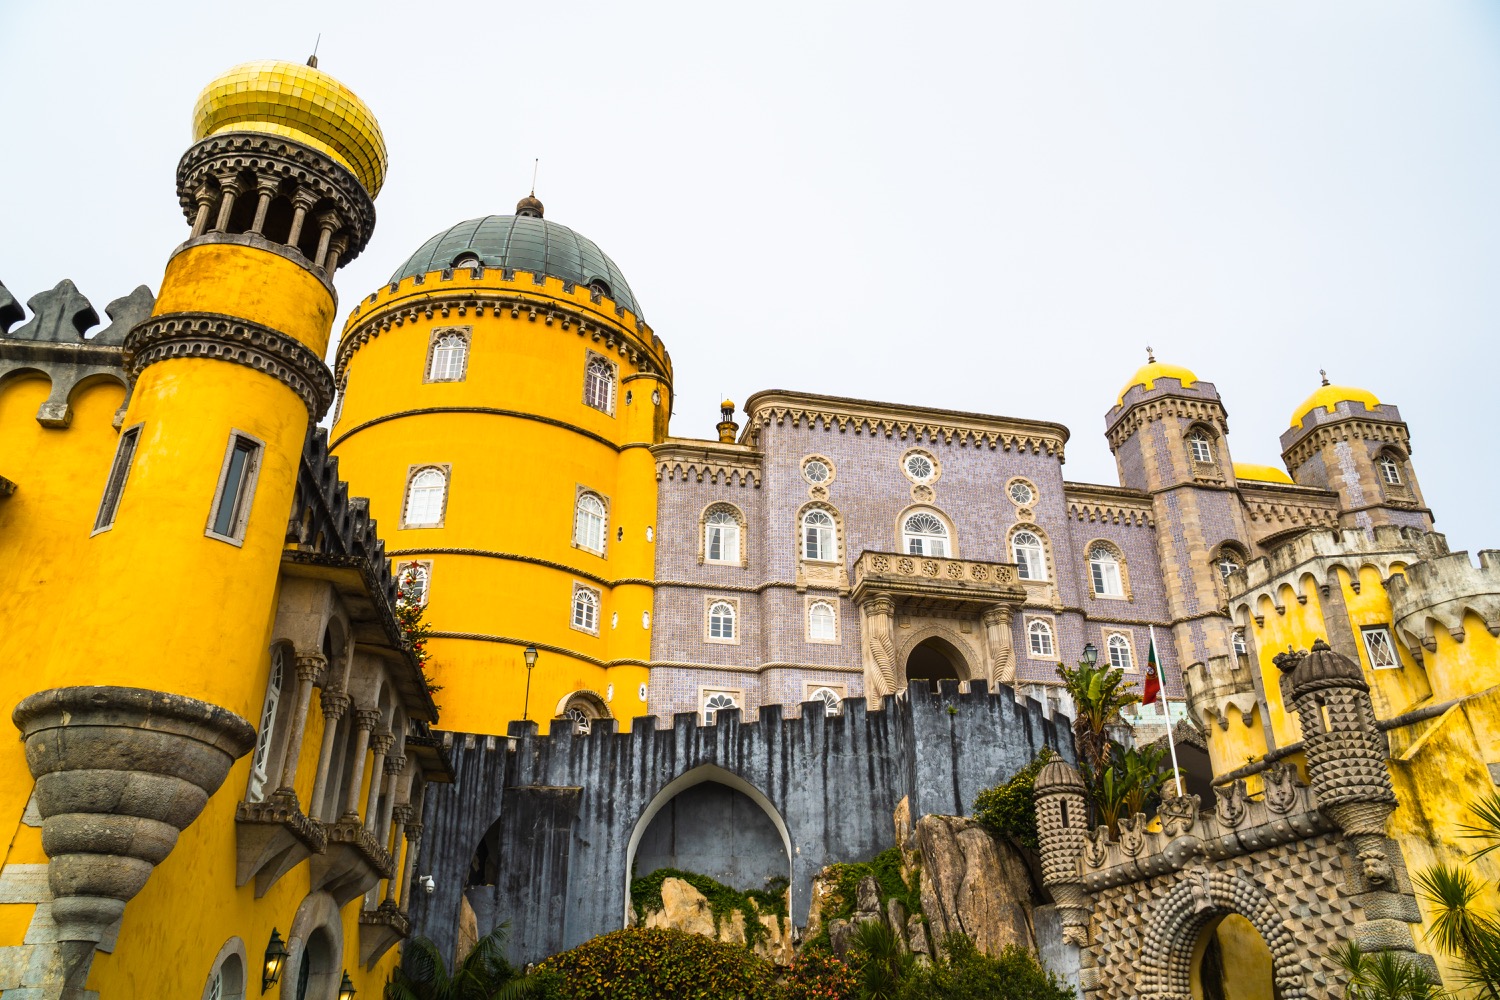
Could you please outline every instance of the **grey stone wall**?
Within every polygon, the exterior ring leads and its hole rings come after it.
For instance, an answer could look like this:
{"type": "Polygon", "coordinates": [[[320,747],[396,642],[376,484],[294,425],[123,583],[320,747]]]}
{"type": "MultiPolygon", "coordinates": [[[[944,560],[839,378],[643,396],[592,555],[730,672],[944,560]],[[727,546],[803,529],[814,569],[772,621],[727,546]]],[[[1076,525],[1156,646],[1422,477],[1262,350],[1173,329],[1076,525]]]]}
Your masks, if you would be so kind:
{"type": "Polygon", "coordinates": [[[892,699],[883,711],[868,711],[862,698],[847,700],[839,716],[824,716],[808,707],[798,719],[783,718],[779,706],[763,707],[754,721],[742,721],[736,711],[720,712],[715,726],[700,726],[696,714],[677,715],[668,729],[657,729],[652,716],[636,720],[629,734],[615,733],[611,722],[596,723],[593,733],[576,737],[565,723],[543,737],[532,723],[512,724],[511,739],[457,734],[448,742],[457,782],[428,792],[419,873],[433,875],[437,891],[412,897],[413,927],[452,954],[464,885],[480,841],[488,841],[491,872],[467,891],[483,932],[508,920],[512,960],[533,961],[624,925],[633,838],[646,832],[645,816],[700,778],[759,796],[774,827],[784,828],[791,845],[792,918],[800,927],[807,919],[811,877],[827,863],[862,860],[894,845],[893,811],[902,797],[909,797],[912,815],[967,813],[979,791],[1007,779],[1045,744],[1071,757],[1066,721],[1047,719],[1040,705],[1002,688],[992,695],[978,682],[962,694],[954,683],[892,699]]]}

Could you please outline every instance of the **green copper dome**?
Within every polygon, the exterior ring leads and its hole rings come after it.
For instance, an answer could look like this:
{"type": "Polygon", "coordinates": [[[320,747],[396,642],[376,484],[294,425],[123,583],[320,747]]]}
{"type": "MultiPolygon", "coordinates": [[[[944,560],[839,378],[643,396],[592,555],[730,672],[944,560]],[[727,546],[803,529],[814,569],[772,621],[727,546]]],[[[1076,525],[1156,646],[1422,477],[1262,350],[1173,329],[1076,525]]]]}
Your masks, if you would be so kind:
{"type": "Polygon", "coordinates": [[[476,257],[487,268],[500,268],[540,273],[582,286],[599,285],[601,292],[642,320],[642,313],[625,278],[613,261],[593,242],[569,228],[541,217],[541,203],[530,197],[520,203],[517,215],[492,215],[461,222],[427,240],[394,274],[391,282],[458,265],[467,257],[476,257]]]}

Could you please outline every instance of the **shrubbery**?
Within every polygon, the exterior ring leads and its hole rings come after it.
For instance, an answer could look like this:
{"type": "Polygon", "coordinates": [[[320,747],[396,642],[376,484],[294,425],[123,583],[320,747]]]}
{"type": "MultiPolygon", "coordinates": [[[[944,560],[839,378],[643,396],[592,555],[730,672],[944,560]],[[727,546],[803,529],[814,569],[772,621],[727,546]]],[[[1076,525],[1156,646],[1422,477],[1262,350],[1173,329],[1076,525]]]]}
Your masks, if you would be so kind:
{"type": "Polygon", "coordinates": [[[1006,947],[998,958],[981,953],[966,937],[955,935],[946,939],[943,946],[948,957],[940,959],[927,968],[916,968],[906,976],[895,996],[899,1000],[945,1000],[960,997],[970,1000],[1073,1000],[1075,993],[1054,974],[1046,971],[1029,951],[1013,945],[1006,947]]]}
{"type": "Polygon", "coordinates": [[[780,1000],[782,987],[777,981],[777,968],[740,945],[724,944],[699,935],[669,929],[628,929],[603,935],[543,962],[539,969],[557,973],[562,977],[564,994],[572,1000],[780,1000]]]}
{"type": "Polygon", "coordinates": [[[828,926],[834,919],[848,919],[853,915],[857,902],[857,888],[860,881],[872,875],[878,883],[882,904],[893,898],[901,902],[909,914],[919,915],[923,912],[920,893],[920,870],[913,871],[909,882],[901,876],[901,854],[899,848],[889,848],[867,862],[831,865],[828,869],[832,876],[833,885],[821,915],[822,927],[818,937],[809,942],[810,947],[822,947],[828,944],[828,926]]]}

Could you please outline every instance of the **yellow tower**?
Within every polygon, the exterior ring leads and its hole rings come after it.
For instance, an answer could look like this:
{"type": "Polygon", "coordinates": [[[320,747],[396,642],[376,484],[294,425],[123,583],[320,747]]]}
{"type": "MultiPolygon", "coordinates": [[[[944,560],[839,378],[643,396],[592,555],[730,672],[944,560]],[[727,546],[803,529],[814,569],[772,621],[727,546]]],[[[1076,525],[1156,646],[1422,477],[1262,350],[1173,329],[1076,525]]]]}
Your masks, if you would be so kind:
{"type": "Polygon", "coordinates": [[[590,240],[544,217],[542,203],[529,195],[511,215],[467,220],[433,237],[394,273],[390,283],[358,305],[345,325],[335,367],[341,396],[331,440],[344,472],[367,494],[391,555],[420,590],[435,636],[430,645],[446,730],[503,734],[509,721],[570,718],[580,726],[602,717],[627,721],[644,712],[650,650],[657,488],[650,446],[664,439],[671,407],[671,358],[645,322],[622,273],[590,240]]]}

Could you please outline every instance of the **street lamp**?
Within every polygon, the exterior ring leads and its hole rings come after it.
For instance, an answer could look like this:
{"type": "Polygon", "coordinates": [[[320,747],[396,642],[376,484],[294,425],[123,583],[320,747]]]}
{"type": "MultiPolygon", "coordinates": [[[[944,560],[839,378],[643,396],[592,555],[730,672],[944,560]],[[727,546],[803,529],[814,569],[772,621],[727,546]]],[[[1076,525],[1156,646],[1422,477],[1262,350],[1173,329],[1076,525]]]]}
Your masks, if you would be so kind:
{"type": "Polygon", "coordinates": [[[1087,643],[1084,647],[1082,655],[1083,662],[1092,668],[1097,662],[1098,656],[1098,649],[1091,643],[1087,643]]]}
{"type": "Polygon", "coordinates": [[[529,717],[529,690],[532,672],[538,657],[538,652],[535,645],[528,645],[523,653],[527,671],[527,679],[525,693],[525,701],[523,705],[523,721],[527,721],[529,717]]]}
{"type": "Polygon", "coordinates": [[[265,951],[262,990],[263,994],[273,985],[277,983],[284,964],[289,953],[277,929],[273,928],[272,934],[265,951]]]}
{"type": "Polygon", "coordinates": [[[352,1000],[357,992],[346,970],[344,970],[343,975],[338,994],[338,1000],[352,1000]]]}

